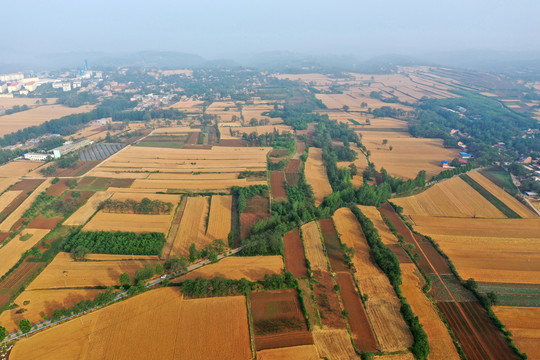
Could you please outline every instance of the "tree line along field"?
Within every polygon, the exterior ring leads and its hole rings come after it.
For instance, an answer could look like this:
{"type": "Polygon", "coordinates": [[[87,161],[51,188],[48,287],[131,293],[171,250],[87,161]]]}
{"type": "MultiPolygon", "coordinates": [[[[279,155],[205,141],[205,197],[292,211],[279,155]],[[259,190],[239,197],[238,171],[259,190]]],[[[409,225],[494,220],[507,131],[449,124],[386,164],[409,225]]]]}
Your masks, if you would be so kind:
{"type": "Polygon", "coordinates": [[[332,189],[327,177],[326,168],[322,159],[322,149],[311,147],[309,150],[309,155],[305,165],[305,171],[306,181],[310,184],[313,189],[315,199],[315,203],[317,206],[322,203],[325,197],[332,193],[332,189]]]}

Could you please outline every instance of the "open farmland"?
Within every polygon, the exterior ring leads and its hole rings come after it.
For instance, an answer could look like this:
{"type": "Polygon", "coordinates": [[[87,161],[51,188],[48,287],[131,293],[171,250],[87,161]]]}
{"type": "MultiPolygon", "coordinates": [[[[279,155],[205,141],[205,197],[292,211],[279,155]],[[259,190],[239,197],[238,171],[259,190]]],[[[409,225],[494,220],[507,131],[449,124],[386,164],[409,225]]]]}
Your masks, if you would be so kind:
{"type": "Polygon", "coordinates": [[[157,261],[157,257],[145,257],[142,259],[136,256],[134,260],[128,260],[130,255],[102,255],[92,258],[90,256],[88,261],[76,261],[72,259],[70,253],[60,252],[55,258],[35,280],[28,286],[27,290],[46,289],[79,288],[101,286],[110,286],[119,284],[119,278],[122,273],[127,272],[132,278],[135,272],[146,264],[155,264],[157,261]]]}
{"type": "Polygon", "coordinates": [[[429,359],[460,359],[456,349],[445,325],[440,318],[436,309],[422,291],[425,282],[414,263],[405,264],[401,263],[401,267],[403,282],[400,288],[410,305],[413,311],[419,318],[419,320],[428,336],[428,341],[430,348],[429,359]]]}
{"type": "Polygon", "coordinates": [[[11,354],[11,359],[59,359],[63,358],[102,359],[146,359],[151,358],[170,359],[209,358],[251,359],[246,305],[244,297],[213,298],[190,300],[182,300],[182,296],[176,288],[163,288],[154,290],[75,319],[21,341],[16,345],[11,354]]]}
{"type": "MultiPolygon", "coordinates": [[[[28,210],[40,193],[44,191],[50,185],[51,179],[47,179],[38,186],[19,206],[8,215],[0,225],[0,231],[9,231],[16,222],[20,220],[23,214],[28,210]]],[[[17,188],[15,186],[13,189],[17,188]]]]}
{"type": "Polygon", "coordinates": [[[265,197],[257,196],[253,198],[246,199],[246,207],[242,213],[240,217],[241,227],[241,238],[244,239],[248,237],[250,229],[257,221],[264,219],[269,217],[269,199],[265,197]]]}
{"type": "Polygon", "coordinates": [[[314,345],[299,345],[301,346],[296,346],[281,348],[263,350],[257,352],[257,359],[262,360],[286,360],[290,359],[301,360],[320,360],[320,358],[317,349],[314,345]]]}
{"type": "Polygon", "coordinates": [[[323,330],[318,330],[313,332],[314,343],[318,351],[321,358],[325,358],[339,360],[356,360],[358,357],[351,343],[349,333],[345,330],[338,330],[336,329],[332,330],[327,329],[323,330]]]}
{"type": "MultiPolygon", "coordinates": [[[[20,106],[27,105],[28,107],[32,107],[41,106],[41,99],[23,97],[17,98],[19,97],[0,97],[0,109],[7,109],[11,108],[15,106],[20,106]]],[[[56,98],[47,98],[47,105],[55,104],[57,100],[56,98]]]]}
{"type": "Polygon", "coordinates": [[[382,242],[386,245],[392,245],[397,244],[397,239],[395,235],[391,232],[386,224],[383,219],[381,214],[377,208],[373,206],[366,206],[358,205],[358,207],[366,217],[367,217],[371,220],[378,232],[381,238],[382,242]]]}
{"type": "Polygon", "coordinates": [[[517,347],[523,352],[527,354],[529,359],[535,359],[540,358],[540,308],[536,307],[518,307],[496,306],[492,308],[497,316],[512,334],[512,337],[517,347]]]}
{"type": "Polygon", "coordinates": [[[256,281],[263,280],[265,274],[282,274],[284,267],[282,256],[259,256],[243,257],[226,257],[214,264],[210,264],[190,272],[176,280],[172,282],[180,282],[189,279],[195,279],[199,276],[206,279],[211,279],[215,277],[221,277],[234,280],[238,280],[245,278],[250,281],[256,281]]]}
{"type": "Polygon", "coordinates": [[[283,241],[284,243],[284,249],[285,265],[288,271],[292,273],[296,278],[308,277],[307,267],[303,244],[300,235],[299,230],[300,229],[296,228],[291,231],[285,234],[283,241]]]}
{"type": "Polygon", "coordinates": [[[0,213],[4,211],[8,205],[12,203],[12,201],[20,195],[23,191],[21,190],[17,190],[13,191],[7,191],[1,195],[0,196],[0,213]]]}
{"type": "Polygon", "coordinates": [[[212,195],[210,203],[210,209],[208,219],[208,224],[206,232],[206,236],[210,242],[218,239],[220,239],[227,243],[228,236],[231,230],[231,219],[232,197],[231,195],[212,195]]]}
{"type": "Polygon", "coordinates": [[[436,184],[427,190],[414,196],[393,199],[392,202],[404,208],[404,214],[411,215],[420,215],[458,217],[507,218],[504,214],[477,192],[469,185],[459,177],[455,177],[436,184]]]}
{"type": "Polygon", "coordinates": [[[17,263],[24,252],[29,250],[39,242],[49,231],[48,229],[25,229],[6,244],[0,248],[0,265],[0,276],[2,276],[12,268],[17,263]],[[28,234],[32,236],[21,242],[21,237],[26,238],[28,234]]]}
{"type": "Polygon", "coordinates": [[[355,275],[361,293],[369,295],[369,300],[366,305],[366,309],[381,347],[383,351],[396,351],[408,348],[412,343],[412,336],[400,313],[400,303],[387,277],[372,261],[369,247],[365,238],[361,227],[353,213],[349,208],[341,208],[336,211],[333,217],[334,223],[343,243],[355,249],[355,254],[353,258],[353,263],[356,269],[355,275]]]}
{"type": "MultiPolygon", "coordinates": [[[[0,167],[0,180],[8,182],[3,178],[9,177],[13,184],[15,178],[28,175],[31,171],[39,167],[46,162],[41,161],[37,161],[21,160],[19,161],[11,161],[1,166],[0,167]]],[[[0,188],[1,192],[4,190],[0,188]]]]}
{"type": "Polygon", "coordinates": [[[278,202],[287,201],[287,195],[285,187],[285,174],[282,172],[270,172],[270,178],[272,197],[273,201],[278,202]]]}
{"type": "Polygon", "coordinates": [[[64,225],[73,226],[80,225],[84,225],[97,210],[100,203],[110,198],[113,194],[112,192],[102,191],[98,191],[93,196],[89,198],[87,202],[73,213],[64,223],[64,225]]]}
{"type": "Polygon", "coordinates": [[[327,176],[326,168],[323,162],[322,155],[322,149],[311,147],[309,150],[309,155],[305,165],[305,174],[307,183],[313,188],[315,203],[317,206],[321,204],[325,197],[332,193],[332,189],[327,176]]]}
{"type": "Polygon", "coordinates": [[[327,271],[328,267],[327,260],[323,249],[322,242],[317,222],[313,221],[306,224],[301,227],[304,244],[306,255],[306,257],[310,263],[311,270],[327,271]]]}
{"type": "Polygon", "coordinates": [[[173,214],[161,215],[129,214],[107,213],[100,211],[84,226],[83,231],[120,231],[140,233],[145,232],[159,232],[167,234],[172,220],[173,214]]]}
{"type": "Polygon", "coordinates": [[[0,315],[0,325],[4,326],[9,332],[18,330],[18,323],[20,319],[24,318],[29,320],[33,323],[37,323],[42,322],[45,316],[51,316],[55,309],[68,308],[83,300],[93,300],[100,293],[105,290],[99,289],[54,289],[52,290],[24,290],[13,302],[19,306],[16,308],[5,311],[0,315]]]}
{"type": "Polygon", "coordinates": [[[313,275],[314,281],[313,288],[320,317],[323,328],[336,329],[346,329],[346,325],[344,317],[343,317],[341,305],[335,289],[335,283],[332,277],[328,271],[313,270],[313,275]]]}
{"type": "MultiPolygon", "coordinates": [[[[208,197],[196,196],[198,197],[189,197],[185,200],[186,203],[178,231],[172,244],[170,254],[162,254],[165,256],[171,257],[175,254],[179,256],[187,256],[189,252],[188,249],[194,243],[199,250],[211,242],[205,235],[206,231],[206,223],[209,208],[208,197]]],[[[164,248],[168,248],[167,244],[164,248]]]]}

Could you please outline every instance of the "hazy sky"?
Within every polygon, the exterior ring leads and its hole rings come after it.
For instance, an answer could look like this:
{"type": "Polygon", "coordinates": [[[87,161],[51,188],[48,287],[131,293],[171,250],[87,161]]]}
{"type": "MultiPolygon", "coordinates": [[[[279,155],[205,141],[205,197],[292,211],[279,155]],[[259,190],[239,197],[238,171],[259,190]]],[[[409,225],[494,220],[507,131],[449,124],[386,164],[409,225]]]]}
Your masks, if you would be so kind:
{"type": "Polygon", "coordinates": [[[347,1],[263,0],[221,1],[195,0],[187,1],[157,0],[1,0],[0,9],[4,34],[0,43],[0,59],[23,53],[31,54],[49,52],[171,50],[193,53],[208,57],[232,57],[236,55],[278,50],[314,53],[351,54],[365,57],[386,53],[409,53],[454,50],[540,50],[540,27],[537,22],[540,12],[540,0],[395,0],[347,1]]]}

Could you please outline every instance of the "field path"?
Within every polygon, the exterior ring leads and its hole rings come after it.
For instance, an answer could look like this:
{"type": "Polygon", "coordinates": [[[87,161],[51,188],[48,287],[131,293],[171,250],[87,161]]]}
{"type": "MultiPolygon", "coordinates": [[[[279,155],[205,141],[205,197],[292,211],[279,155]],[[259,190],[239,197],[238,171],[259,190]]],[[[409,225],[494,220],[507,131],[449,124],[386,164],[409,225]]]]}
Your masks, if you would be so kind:
{"type": "Polygon", "coordinates": [[[187,203],[187,199],[182,199],[180,204],[177,209],[176,213],[173,219],[171,227],[169,231],[167,239],[164,247],[161,254],[161,258],[169,258],[176,235],[178,232],[183,214],[187,203]]]}

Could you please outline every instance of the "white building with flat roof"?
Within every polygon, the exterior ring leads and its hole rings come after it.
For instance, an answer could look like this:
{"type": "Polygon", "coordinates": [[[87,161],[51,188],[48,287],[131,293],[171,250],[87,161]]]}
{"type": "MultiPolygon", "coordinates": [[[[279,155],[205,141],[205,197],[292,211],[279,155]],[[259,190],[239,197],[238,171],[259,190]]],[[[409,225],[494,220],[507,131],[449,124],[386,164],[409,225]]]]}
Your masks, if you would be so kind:
{"type": "Polygon", "coordinates": [[[24,158],[28,160],[37,161],[44,161],[48,160],[51,156],[51,154],[39,153],[26,153],[25,155],[24,153],[24,158]]]}

